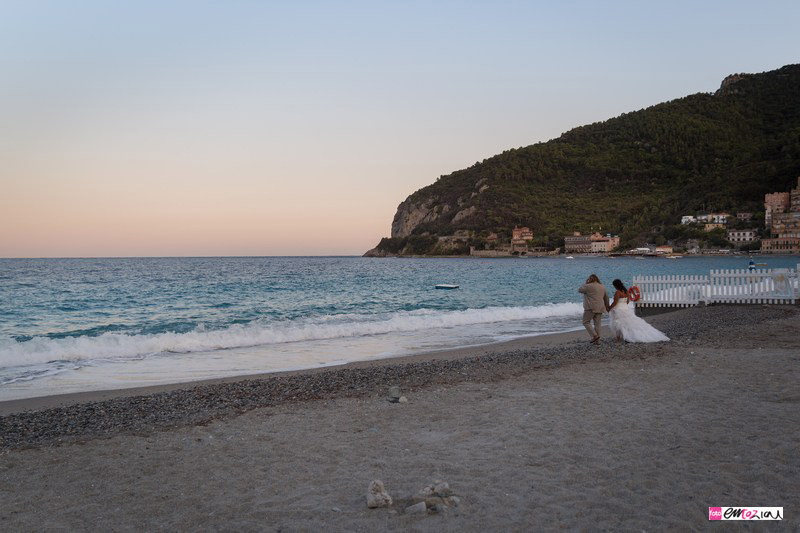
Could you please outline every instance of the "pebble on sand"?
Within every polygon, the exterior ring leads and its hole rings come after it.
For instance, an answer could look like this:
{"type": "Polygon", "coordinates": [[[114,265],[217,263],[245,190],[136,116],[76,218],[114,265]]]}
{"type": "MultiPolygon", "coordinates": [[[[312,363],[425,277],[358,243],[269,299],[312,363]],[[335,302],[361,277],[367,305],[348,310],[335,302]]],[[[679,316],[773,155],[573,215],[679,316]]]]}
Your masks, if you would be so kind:
{"type": "Polygon", "coordinates": [[[452,491],[450,488],[448,483],[443,481],[437,481],[433,484],[425,487],[419,493],[424,497],[437,496],[443,498],[451,495],[452,491]]]}
{"type": "Polygon", "coordinates": [[[392,498],[385,489],[383,482],[379,480],[374,480],[369,485],[367,493],[367,504],[368,508],[374,508],[387,507],[392,505],[392,498]]]}
{"type": "Polygon", "coordinates": [[[397,403],[400,401],[401,395],[399,386],[390,386],[388,394],[388,400],[393,403],[397,403]]]}
{"type": "Polygon", "coordinates": [[[407,514],[421,514],[427,512],[427,508],[426,503],[423,501],[410,506],[406,507],[405,512],[407,514]]]}

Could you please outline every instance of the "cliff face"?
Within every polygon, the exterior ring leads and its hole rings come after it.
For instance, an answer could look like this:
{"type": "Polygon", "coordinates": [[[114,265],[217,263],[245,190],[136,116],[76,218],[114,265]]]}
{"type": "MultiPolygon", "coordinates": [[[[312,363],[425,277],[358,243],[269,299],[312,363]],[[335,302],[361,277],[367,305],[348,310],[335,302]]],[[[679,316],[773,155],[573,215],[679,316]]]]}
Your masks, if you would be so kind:
{"type": "Polygon", "coordinates": [[[729,94],[735,94],[740,91],[738,89],[737,83],[748,76],[748,74],[731,74],[723,79],[720,86],[715,95],[719,96],[729,94]]]}
{"type": "Polygon", "coordinates": [[[391,226],[391,237],[406,237],[410,236],[415,228],[423,223],[431,223],[437,221],[441,213],[446,213],[450,208],[446,205],[435,205],[435,198],[428,198],[419,203],[414,202],[410,196],[399,205],[391,226]]]}
{"type": "Polygon", "coordinates": [[[800,65],[791,65],[763,74],[736,74],[726,77],[716,94],[700,93],[630,113],[599,123],[578,127],[551,141],[508,151],[443,177],[410,195],[398,207],[391,226],[391,238],[382,240],[375,253],[396,254],[423,254],[443,249],[436,237],[452,235],[460,231],[477,238],[489,232],[507,233],[516,223],[533,229],[537,245],[557,245],[558,238],[573,231],[602,230],[621,234],[624,241],[647,240],[662,226],[676,223],[681,215],[696,211],[735,210],[762,211],[763,193],[785,189],[800,173],[800,65]]]}
{"type": "Polygon", "coordinates": [[[467,194],[456,197],[452,205],[446,201],[441,201],[438,197],[421,195],[417,193],[413,194],[400,204],[392,222],[391,233],[391,238],[402,238],[412,235],[415,229],[424,225],[431,225],[438,222],[453,223],[462,222],[477,214],[476,198],[488,189],[487,179],[480,179],[475,183],[474,190],[467,194]]]}

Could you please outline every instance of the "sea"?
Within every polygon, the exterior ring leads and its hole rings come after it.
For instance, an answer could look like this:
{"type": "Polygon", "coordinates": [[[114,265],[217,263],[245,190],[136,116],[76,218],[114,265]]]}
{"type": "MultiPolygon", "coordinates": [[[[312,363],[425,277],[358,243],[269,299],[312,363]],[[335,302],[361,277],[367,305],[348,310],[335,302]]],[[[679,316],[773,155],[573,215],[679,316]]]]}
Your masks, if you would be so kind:
{"type": "MultiPolygon", "coordinates": [[[[0,259],[0,401],[74,392],[125,388],[318,367],[496,343],[517,338],[581,329],[582,300],[577,288],[594,272],[609,288],[614,277],[629,285],[634,275],[707,274],[711,269],[748,268],[748,256],[687,257],[675,260],[657,259],[579,257],[571,258],[518,258],[498,259],[452,258],[268,257],[39,259],[0,259]],[[455,290],[435,289],[436,284],[458,284],[455,290]]],[[[768,268],[796,268],[799,257],[754,257],[768,268]]]]}

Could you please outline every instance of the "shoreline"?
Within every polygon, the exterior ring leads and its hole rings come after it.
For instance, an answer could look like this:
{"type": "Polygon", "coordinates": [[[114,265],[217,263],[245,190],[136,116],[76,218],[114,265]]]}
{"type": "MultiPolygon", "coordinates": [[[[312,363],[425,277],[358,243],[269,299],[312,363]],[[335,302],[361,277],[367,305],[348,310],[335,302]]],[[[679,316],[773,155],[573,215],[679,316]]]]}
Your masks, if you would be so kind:
{"type": "MultiPolygon", "coordinates": [[[[122,397],[142,396],[207,386],[234,383],[246,380],[260,380],[278,377],[309,375],[344,369],[360,369],[380,366],[441,360],[449,360],[486,355],[492,353],[530,349],[563,344],[582,340],[588,334],[583,329],[576,331],[549,333],[528,336],[506,341],[403,355],[310,368],[272,372],[264,372],[208,379],[114,389],[106,389],[47,395],[0,401],[0,416],[27,411],[33,411],[67,406],[76,404],[101,401],[122,397]]],[[[669,308],[672,312],[678,309],[669,308]]]]}
{"type": "MultiPolygon", "coordinates": [[[[306,375],[342,369],[360,369],[388,365],[476,357],[494,353],[536,349],[544,347],[584,342],[587,335],[582,326],[576,326],[575,330],[530,335],[509,340],[470,346],[466,346],[402,355],[396,355],[375,359],[299,369],[243,374],[215,378],[119,388],[61,393],[6,400],[0,400],[0,417],[10,414],[69,406],[70,405],[108,400],[120,397],[142,396],[206,386],[233,383],[245,380],[259,380],[277,377],[306,375]]],[[[656,326],[669,318],[652,318],[674,313],[682,309],[669,307],[661,309],[642,309],[644,317],[656,326]]],[[[603,330],[605,335],[609,335],[607,316],[604,316],[603,330]]]]}
{"type": "MultiPolygon", "coordinates": [[[[720,306],[682,309],[647,319],[673,339],[665,343],[641,344],[618,343],[606,336],[599,345],[590,346],[582,331],[520,339],[502,344],[425,354],[284,373],[225,378],[209,382],[83,393],[4,402],[0,425],[0,450],[57,445],[128,434],[148,434],[154,431],[201,425],[263,408],[342,398],[384,398],[390,386],[400,386],[403,392],[423,390],[433,386],[450,386],[466,382],[493,383],[522,375],[535,375],[540,372],[592,362],[659,357],[704,345],[725,345],[732,338],[739,339],[743,331],[751,332],[742,342],[757,338],[756,332],[774,328],[774,323],[798,317],[797,306],[720,306]]],[[[798,344],[792,335],[789,343],[798,344]]]]}

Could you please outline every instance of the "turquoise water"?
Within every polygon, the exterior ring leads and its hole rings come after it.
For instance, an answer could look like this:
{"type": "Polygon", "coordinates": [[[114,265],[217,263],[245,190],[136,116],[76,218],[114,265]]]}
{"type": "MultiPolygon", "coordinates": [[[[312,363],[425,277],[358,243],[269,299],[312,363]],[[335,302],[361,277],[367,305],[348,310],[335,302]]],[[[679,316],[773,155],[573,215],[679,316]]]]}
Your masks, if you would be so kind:
{"type": "MultiPolygon", "coordinates": [[[[373,259],[349,257],[246,258],[12,259],[0,259],[0,399],[102,388],[113,388],[308,367],[500,341],[517,337],[571,329],[579,325],[580,295],[575,291],[589,273],[596,272],[607,286],[615,276],[628,283],[637,274],[707,274],[711,268],[747,268],[748,257],[703,257],[674,260],[621,258],[417,259],[373,259]],[[457,283],[461,288],[452,291],[434,290],[435,283],[457,283]]],[[[798,257],[755,258],[773,268],[795,268],[798,257]]]]}

